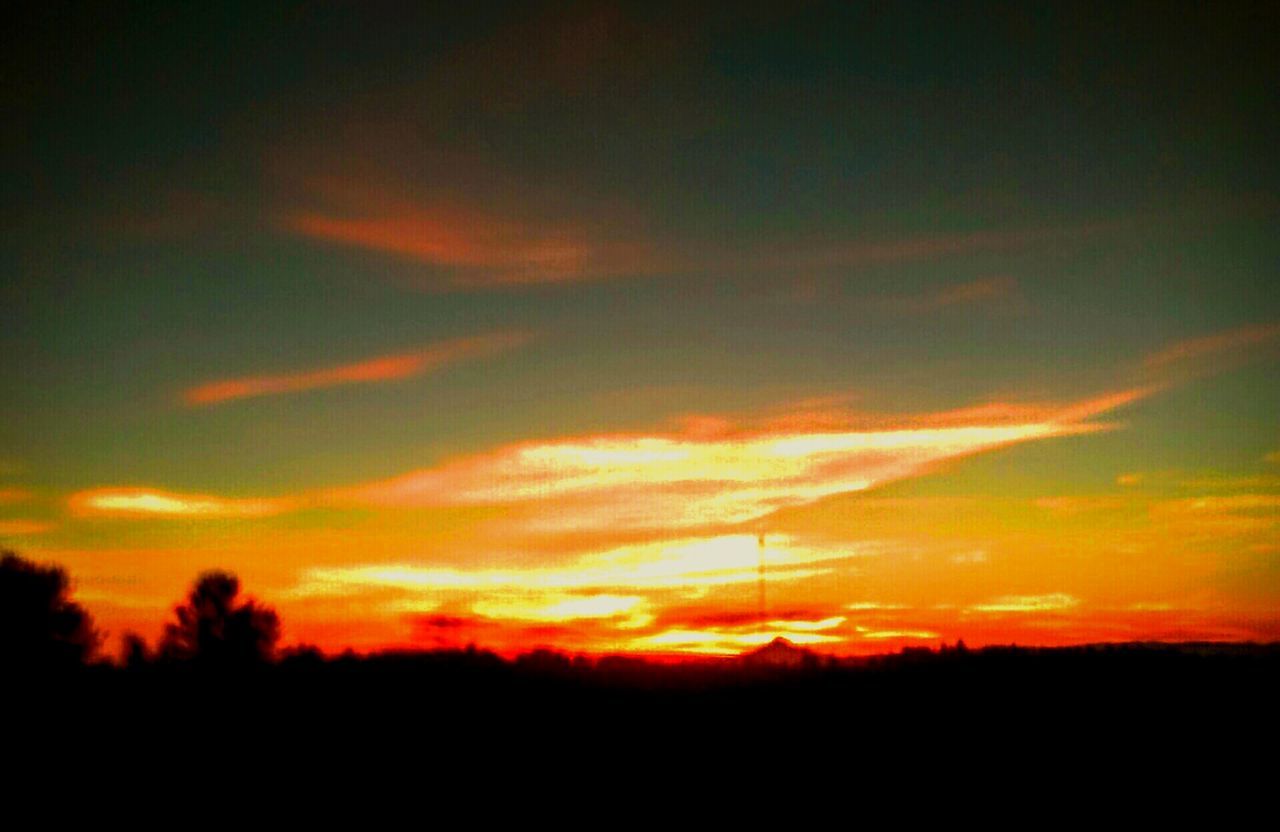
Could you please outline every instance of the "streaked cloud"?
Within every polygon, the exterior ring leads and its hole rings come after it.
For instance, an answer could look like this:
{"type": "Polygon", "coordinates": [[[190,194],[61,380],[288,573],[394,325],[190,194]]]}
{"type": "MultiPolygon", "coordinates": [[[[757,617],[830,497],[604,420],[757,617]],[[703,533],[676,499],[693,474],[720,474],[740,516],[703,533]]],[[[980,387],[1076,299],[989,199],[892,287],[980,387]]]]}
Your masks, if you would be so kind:
{"type": "Polygon", "coordinates": [[[241,377],[202,384],[186,391],[183,397],[188,406],[206,406],[244,398],[293,393],[351,384],[393,381],[423,374],[462,360],[489,355],[521,345],[530,339],[525,333],[499,333],[440,342],[415,351],[378,357],[353,363],[292,373],[241,377]]]}
{"type": "MultiPolygon", "coordinates": [[[[430,187],[414,186],[392,172],[372,170],[361,178],[301,173],[293,175],[296,207],[281,213],[278,223],[285,232],[322,243],[394,257],[432,267],[416,284],[428,288],[482,289],[537,284],[561,284],[625,277],[755,275],[784,273],[801,274],[800,298],[816,299],[816,287],[804,282],[816,275],[850,269],[1078,244],[1121,227],[1115,222],[1043,227],[913,232],[908,234],[838,239],[797,234],[711,241],[652,230],[659,219],[603,198],[590,214],[571,207],[576,200],[507,181],[481,159],[469,158],[433,162],[430,187]],[[441,183],[457,176],[457,166],[467,169],[467,181],[489,183],[463,198],[459,189],[441,183]]],[[[1018,300],[1018,281],[1009,275],[994,275],[944,286],[920,294],[871,298],[871,306],[909,313],[1018,300]]]]}
{"type": "Polygon", "coordinates": [[[1198,366],[1203,359],[1214,358],[1216,363],[1211,369],[1219,369],[1223,360],[1237,362],[1246,359],[1259,350],[1274,351],[1280,344],[1280,323],[1250,325],[1175,342],[1146,356],[1143,363],[1148,370],[1161,371],[1180,369],[1203,369],[1198,366]]]}
{"type": "MultiPolygon", "coordinates": [[[[348,604],[351,600],[374,599],[380,615],[408,616],[431,641],[457,639],[458,631],[498,633],[495,627],[547,627],[577,622],[579,636],[621,648],[643,651],[730,652],[784,635],[797,643],[839,642],[844,615],[808,613],[787,607],[763,618],[756,613],[707,613],[706,598],[746,587],[753,599],[761,552],[756,535],[736,534],[635,544],[590,552],[560,565],[494,568],[426,567],[407,562],[306,568],[280,597],[289,604],[348,604]]],[[[872,543],[815,544],[779,535],[767,545],[768,579],[774,590],[817,578],[838,568],[851,575],[851,564],[879,552],[872,543]]]]}
{"type": "Polygon", "coordinates": [[[767,622],[768,626],[775,629],[806,632],[817,632],[834,629],[841,626],[847,619],[843,616],[833,616],[819,620],[771,620],[767,622]]]}
{"type": "Polygon", "coordinates": [[[651,250],[644,243],[603,239],[586,226],[571,224],[554,225],[525,222],[493,215],[463,214],[454,210],[416,211],[392,216],[347,217],[313,213],[296,214],[287,220],[289,230],[317,240],[405,257],[452,270],[447,282],[460,286],[482,287],[518,284],[561,283],[653,272],[655,267],[651,250]]]}
{"type": "Polygon", "coordinates": [[[4,487],[0,489],[0,504],[7,504],[25,501],[30,499],[32,495],[31,491],[27,489],[19,487],[4,487]]]}
{"type": "Polygon", "coordinates": [[[567,595],[553,595],[549,597],[523,598],[486,598],[471,604],[472,613],[489,619],[544,622],[559,622],[589,619],[598,620],[603,619],[628,618],[627,626],[634,626],[631,622],[639,618],[639,623],[652,618],[648,616],[640,617],[645,601],[643,597],[635,595],[592,594],[583,596],[567,595]]]}
{"type": "Polygon", "coordinates": [[[465,504],[504,504],[554,500],[557,510],[532,522],[547,531],[597,526],[674,528],[747,521],[782,506],[808,502],[836,493],[863,490],[883,481],[919,474],[931,462],[1021,441],[1081,432],[1075,425],[1025,425],[870,432],[773,435],[738,439],[705,440],[666,435],[636,436],[597,436],[517,445],[346,491],[337,498],[359,503],[402,507],[465,504]]]}
{"type": "Polygon", "coordinates": [[[497,505],[544,502],[555,508],[526,519],[527,529],[549,532],[591,528],[683,528],[747,522],[784,506],[808,503],[830,495],[863,490],[887,481],[920,475],[940,461],[1026,441],[1091,432],[1100,427],[1082,420],[1138,399],[1145,391],[1127,391],[1055,408],[1004,408],[921,417],[915,426],[883,430],[849,429],[800,430],[786,421],[739,429],[727,423],[689,433],[601,435],[521,443],[377,482],[330,492],[329,501],[386,506],[497,505]]]}
{"type": "Polygon", "coordinates": [[[925,630],[878,630],[859,627],[858,634],[863,638],[877,640],[930,640],[939,638],[939,633],[925,630]]]}
{"type": "Polygon", "coordinates": [[[1268,474],[1241,476],[1229,476],[1218,474],[1209,474],[1190,478],[1179,481],[1178,485],[1183,488],[1205,490],[1224,490],[1274,488],[1280,488],[1280,476],[1268,474]]]}
{"type": "Polygon", "coordinates": [[[1153,519],[1168,524],[1172,528],[1190,528],[1202,533],[1211,532],[1221,535],[1243,534],[1270,530],[1280,527],[1280,494],[1266,493],[1240,493],[1228,495],[1215,495],[1157,501],[1150,506],[1150,513],[1153,519]]]}
{"type": "Polygon", "coordinates": [[[46,522],[24,519],[0,519],[0,537],[7,536],[18,536],[40,534],[53,529],[53,524],[46,522]]]}
{"type": "Polygon", "coordinates": [[[1014,595],[1002,596],[981,604],[971,605],[968,609],[975,612],[992,613],[1029,613],[1062,611],[1076,607],[1080,602],[1074,596],[1064,593],[1052,593],[1040,595],[1014,595]]]}
{"type": "MultiPolygon", "coordinates": [[[[299,202],[310,207],[288,212],[280,219],[284,231],[320,242],[394,257],[433,267],[422,281],[423,286],[470,288],[498,287],[523,284],[564,283],[640,274],[652,274],[666,267],[651,244],[635,230],[636,222],[621,222],[600,206],[591,216],[548,210],[545,197],[530,193],[511,192],[504,188],[464,199],[449,191],[416,191],[382,172],[361,180],[327,176],[305,176],[299,202]]],[[[474,175],[491,179],[493,174],[473,160],[462,164],[481,166],[474,175]]]]}
{"type": "Polygon", "coordinates": [[[1085,420],[1148,395],[1148,389],[1134,389],[1063,405],[1020,406],[999,404],[933,414],[870,418],[827,411],[815,422],[799,414],[771,415],[743,423],[711,417],[683,419],[681,430],[636,434],[603,434],[521,442],[373,482],[278,497],[230,498],[134,487],[103,487],[72,495],[71,508],[82,514],[146,515],[177,518],[265,516],[305,506],[412,508],[471,506],[519,506],[507,522],[527,533],[560,533],[593,530],[674,530],[731,525],[756,519],[779,509],[926,473],[933,465],[950,459],[1023,442],[1094,432],[1107,428],[1085,420]],[[858,427],[860,421],[883,427],[858,427]]]}
{"type": "Polygon", "coordinates": [[[203,494],[180,493],[156,489],[105,487],[78,492],[70,497],[68,503],[73,513],[81,516],[168,517],[179,519],[254,517],[273,515],[294,507],[295,502],[285,499],[236,499],[203,494]]]}
{"type": "Polygon", "coordinates": [[[1037,508],[1063,515],[1073,515],[1087,512],[1108,511],[1124,507],[1129,504],[1129,497],[1120,495],[1071,495],[1035,498],[1032,502],[1037,508]]]}
{"type": "Polygon", "coordinates": [[[1270,473],[1250,474],[1227,474],[1214,470],[1205,471],[1166,469],[1161,470],[1125,473],[1117,478],[1117,485],[1128,486],[1142,485],[1157,489],[1179,489],[1211,492],[1267,489],[1280,488],[1280,475],[1270,473]]]}
{"type": "MultiPolygon", "coordinates": [[[[691,538],[634,545],[588,554],[565,566],[472,570],[399,564],[308,568],[290,594],[295,597],[339,596],[363,589],[390,588],[425,596],[453,592],[504,592],[533,591],[599,593],[615,590],[665,589],[750,584],[757,582],[760,553],[757,536],[737,534],[703,538],[691,538]]],[[[814,547],[781,536],[768,544],[767,555],[770,581],[797,580],[817,574],[822,563],[864,556],[875,549],[866,543],[831,547],[814,547]]]]}

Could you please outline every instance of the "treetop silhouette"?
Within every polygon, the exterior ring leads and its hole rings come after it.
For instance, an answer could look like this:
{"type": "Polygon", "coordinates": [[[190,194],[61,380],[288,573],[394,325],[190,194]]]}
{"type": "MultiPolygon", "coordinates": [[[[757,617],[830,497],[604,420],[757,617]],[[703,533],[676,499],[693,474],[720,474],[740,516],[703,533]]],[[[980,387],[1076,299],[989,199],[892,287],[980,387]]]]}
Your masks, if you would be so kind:
{"type": "Polygon", "coordinates": [[[248,666],[272,661],[280,633],[280,621],[274,610],[251,599],[239,600],[240,586],[237,576],[225,571],[209,571],[200,575],[191,589],[185,602],[174,608],[176,621],[166,625],[159,649],[160,657],[167,660],[189,661],[208,666],[248,666]]]}
{"type": "Polygon", "coordinates": [[[0,560],[0,660],[6,666],[47,669],[76,666],[92,658],[101,642],[101,636],[94,628],[91,615],[70,598],[70,583],[66,570],[58,566],[42,566],[27,560],[10,551],[3,551],[0,560]]]}

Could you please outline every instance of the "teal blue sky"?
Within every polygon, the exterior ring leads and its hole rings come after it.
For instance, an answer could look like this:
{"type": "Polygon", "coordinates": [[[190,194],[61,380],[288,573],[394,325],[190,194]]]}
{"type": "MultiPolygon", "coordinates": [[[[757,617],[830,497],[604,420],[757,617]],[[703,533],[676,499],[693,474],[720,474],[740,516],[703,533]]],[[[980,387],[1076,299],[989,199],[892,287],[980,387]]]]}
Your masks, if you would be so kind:
{"type": "MultiPolygon", "coordinates": [[[[896,4],[717,6],[484,4],[463,14],[450,6],[284,5],[156,14],[141,6],[56,6],[29,14],[7,37],[3,271],[0,454],[27,484],[59,491],[106,483],[160,483],[173,488],[252,494],[357,481],[521,438],[651,427],[679,414],[756,412],[814,396],[848,395],[856,408],[879,413],[929,413],[991,401],[1069,401],[1127,384],[1144,357],[1178,342],[1279,320],[1274,15],[1255,5],[896,4]],[[298,214],[388,216],[409,206],[464,216],[459,220],[642,250],[551,278],[509,283],[509,263],[460,263],[299,233],[298,214]],[[499,330],[531,333],[523,348],[385,384],[351,385],[192,409],[183,391],[219,379],[306,372],[499,330]]],[[[1075,443],[1111,443],[1135,468],[1253,466],[1276,445],[1276,363],[1264,355],[1134,406],[1143,430],[1013,452],[1045,455],[1047,469],[1072,471],[1075,443]]]]}

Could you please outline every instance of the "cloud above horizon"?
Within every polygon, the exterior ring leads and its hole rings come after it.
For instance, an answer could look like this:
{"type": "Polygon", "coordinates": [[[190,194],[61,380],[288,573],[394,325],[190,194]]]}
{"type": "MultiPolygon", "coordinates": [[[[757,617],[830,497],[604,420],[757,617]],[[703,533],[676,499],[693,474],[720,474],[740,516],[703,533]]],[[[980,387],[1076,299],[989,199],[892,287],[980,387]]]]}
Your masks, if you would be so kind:
{"type": "Polygon", "coordinates": [[[220,380],[199,385],[184,391],[183,400],[190,407],[208,406],[245,398],[296,393],[344,385],[393,381],[424,374],[463,360],[490,355],[522,345],[530,339],[530,335],[516,332],[467,337],[436,343],[415,351],[381,356],[353,363],[290,373],[250,376],[220,380]]]}
{"type": "Polygon", "coordinates": [[[1280,353],[1280,322],[1245,325],[1226,330],[1176,341],[1147,355],[1143,360],[1143,368],[1156,373],[1178,372],[1198,374],[1211,373],[1246,361],[1263,354],[1275,355],[1280,353]],[[1206,366],[1205,359],[1215,359],[1215,363],[1206,366]]]}
{"type": "Polygon", "coordinates": [[[269,515],[305,506],[360,506],[404,509],[455,506],[523,506],[510,520],[528,531],[549,533],[593,529],[675,529],[737,524],[759,518],[777,509],[925,473],[934,463],[1016,443],[1107,429],[1086,419],[1145,397],[1151,390],[1137,387],[1063,405],[988,405],[938,413],[876,418],[824,410],[816,421],[804,410],[740,424],[716,417],[686,417],[680,429],[636,434],[598,434],[521,442],[454,459],[382,480],[279,497],[234,499],[145,488],[98,488],[73,495],[69,504],[80,514],[204,518],[269,515]]]}
{"type": "MultiPolygon", "coordinates": [[[[588,217],[542,218],[526,204],[509,200],[481,207],[445,197],[409,198],[393,190],[329,183],[317,188],[322,206],[288,212],[280,222],[286,232],[321,242],[402,258],[436,267],[438,272],[425,278],[429,285],[462,289],[489,289],[532,284],[563,284],[626,277],[653,277],[676,274],[771,273],[778,270],[825,271],[1027,250],[1046,246],[1082,243],[1118,228],[1118,223],[1096,223],[1056,227],[998,228],[970,231],[935,231],[836,241],[801,236],[736,241],[730,245],[679,238],[657,238],[642,231],[648,225],[630,212],[616,210],[588,217]]],[[[883,299],[886,307],[920,313],[950,306],[1010,299],[1018,291],[1014,278],[999,276],[976,279],[940,290],[924,298],[883,299]]]]}

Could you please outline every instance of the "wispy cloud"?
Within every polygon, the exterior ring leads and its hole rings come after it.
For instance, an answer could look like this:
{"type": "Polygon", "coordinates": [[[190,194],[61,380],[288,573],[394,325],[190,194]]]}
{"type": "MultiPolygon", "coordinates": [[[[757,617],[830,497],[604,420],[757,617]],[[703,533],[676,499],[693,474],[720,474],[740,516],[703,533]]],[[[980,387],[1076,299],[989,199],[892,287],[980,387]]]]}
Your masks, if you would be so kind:
{"type": "Polygon", "coordinates": [[[1211,530],[1222,535],[1239,534],[1276,529],[1280,524],[1280,494],[1266,493],[1242,493],[1236,494],[1171,499],[1153,503],[1150,508],[1152,519],[1174,528],[1189,528],[1201,531],[1211,530]]]}
{"type": "MultiPolygon", "coordinates": [[[[825,633],[843,624],[843,616],[808,619],[770,617],[764,621],[754,614],[690,627],[688,622],[667,620],[655,625],[656,605],[668,603],[672,592],[688,599],[714,590],[754,584],[758,579],[759,545],[755,535],[736,534],[638,544],[589,553],[561,566],[494,569],[435,568],[406,564],[340,566],[307,569],[286,597],[305,603],[391,593],[385,608],[403,615],[439,612],[425,621],[433,631],[488,627],[506,622],[525,626],[588,622],[611,633],[610,640],[636,650],[677,650],[695,652],[733,652],[741,646],[767,642],[780,633],[801,644],[840,640],[825,633]]],[[[867,545],[812,546],[778,535],[769,544],[770,581],[776,586],[825,574],[834,564],[867,555],[873,548],[867,545]]]]}
{"type": "Polygon", "coordinates": [[[288,229],[314,239],[409,258],[449,270],[447,283],[475,287],[570,282],[653,272],[656,266],[650,248],[641,242],[609,240],[584,224],[567,223],[555,224],[522,221],[504,216],[450,208],[432,210],[416,208],[396,215],[344,216],[321,213],[299,213],[286,219],[288,229]]]}
{"type": "Polygon", "coordinates": [[[747,522],[785,506],[811,502],[834,494],[864,490],[884,482],[919,475],[940,461],[1016,443],[1096,431],[1100,427],[1083,420],[1141,396],[1131,391],[1050,409],[979,413],[964,424],[959,415],[947,414],[939,426],[930,418],[889,429],[821,428],[804,430],[787,423],[737,431],[719,424],[712,432],[599,435],[520,443],[385,480],[330,492],[328,499],[337,502],[405,507],[539,503],[549,509],[529,515],[525,521],[529,530],[566,531],[594,528],[685,528],[747,522]],[[1024,421],[1012,416],[1038,416],[1024,421]]]}
{"type": "Polygon", "coordinates": [[[69,497],[69,505],[73,513],[82,516],[132,516],[169,517],[177,519],[208,518],[260,517],[281,513],[295,506],[297,502],[289,499],[240,499],[201,494],[181,493],[157,489],[104,487],[79,492],[69,497]]]}
{"type": "Polygon", "coordinates": [[[72,496],[71,507],[84,514],[149,515],[160,517],[209,517],[262,516],[305,506],[365,506],[395,508],[470,506],[507,506],[513,509],[505,521],[533,533],[710,528],[752,521],[785,506],[803,505],[831,495],[864,490],[885,482],[920,475],[946,460],[1018,443],[1107,429],[1087,419],[1140,398],[1147,392],[1132,389],[1063,405],[998,405],[898,418],[894,424],[857,425],[858,415],[827,412],[817,423],[774,413],[753,423],[738,424],[724,419],[684,419],[684,430],[631,434],[599,434],[522,442],[455,459],[383,480],[280,497],[237,499],[136,488],[98,488],[72,496]]]}
{"type": "MultiPolygon", "coordinates": [[[[538,195],[500,190],[464,199],[448,191],[415,191],[390,177],[376,173],[370,178],[358,180],[327,176],[304,176],[299,204],[307,207],[284,212],[279,223],[287,232],[324,243],[388,255],[433,267],[422,283],[437,287],[486,288],[521,284],[564,283],[654,273],[669,265],[669,259],[660,262],[654,248],[636,229],[636,221],[621,222],[613,209],[598,207],[593,215],[583,215],[568,209],[550,210],[538,195]]],[[[483,169],[475,174],[483,178],[493,174],[483,169]]]]}
{"type": "Polygon", "coordinates": [[[1063,593],[1052,593],[1040,595],[1017,595],[1003,596],[984,603],[972,605],[968,609],[975,612],[994,613],[1032,613],[1062,611],[1075,607],[1081,602],[1073,596],[1063,593]]]}
{"type": "Polygon", "coordinates": [[[462,360],[493,354],[525,343],[530,336],[522,333],[502,333],[456,339],[431,345],[416,351],[383,356],[348,364],[292,373],[251,376],[215,381],[188,389],[183,395],[184,402],[193,407],[211,405],[244,398],[293,393],[350,384],[392,381],[423,374],[462,360]]]}
{"type": "Polygon", "coordinates": [[[14,503],[28,500],[32,497],[32,493],[27,489],[19,487],[6,487],[0,489],[0,504],[14,503]]]}
{"type": "MultiPolygon", "coordinates": [[[[424,288],[496,288],[524,284],[554,284],[619,278],[682,275],[814,275],[826,272],[984,254],[1028,251],[1055,245],[1075,245],[1120,227],[1114,222],[1045,227],[913,232],[872,237],[781,235],[770,238],[702,239],[688,234],[654,233],[661,224],[632,206],[621,206],[601,198],[590,214],[574,206],[576,200],[518,185],[494,186],[502,177],[479,159],[457,162],[470,171],[467,178],[491,183],[464,198],[456,186],[415,187],[381,170],[360,178],[300,173],[294,176],[294,207],[279,212],[278,224],[285,232],[328,244],[391,256],[433,266],[420,282],[424,288]]],[[[1017,301],[1017,281],[1003,274],[972,280],[917,295],[875,299],[873,305],[908,312],[924,312],[951,307],[1017,301]]],[[[446,181],[458,174],[440,161],[433,181],[446,181]]]]}
{"type": "Polygon", "coordinates": [[[1280,348],[1280,323],[1250,325],[1176,342],[1148,355],[1143,362],[1146,369],[1158,371],[1187,368],[1192,368],[1205,358],[1226,359],[1236,361],[1248,358],[1255,350],[1280,348]]]}
{"type": "Polygon", "coordinates": [[[11,519],[9,520],[0,520],[0,536],[14,536],[38,534],[45,532],[53,528],[52,523],[22,519],[11,519]]]}
{"type": "Polygon", "coordinates": [[[844,604],[844,609],[856,612],[877,611],[897,611],[909,609],[909,605],[872,601],[861,601],[844,604]]]}
{"type": "MultiPolygon", "coordinates": [[[[598,593],[622,590],[645,590],[751,584],[758,580],[759,546],[755,535],[737,534],[630,545],[589,554],[565,566],[521,569],[466,569],[427,567],[405,564],[309,568],[292,592],[295,597],[342,595],[364,588],[393,588],[421,595],[452,592],[514,592],[518,591],[598,593]]],[[[779,582],[813,576],[819,564],[861,556],[872,549],[868,546],[813,547],[778,535],[769,542],[767,553],[771,580],[779,582]]]]}

